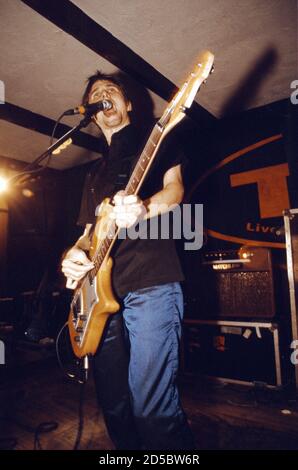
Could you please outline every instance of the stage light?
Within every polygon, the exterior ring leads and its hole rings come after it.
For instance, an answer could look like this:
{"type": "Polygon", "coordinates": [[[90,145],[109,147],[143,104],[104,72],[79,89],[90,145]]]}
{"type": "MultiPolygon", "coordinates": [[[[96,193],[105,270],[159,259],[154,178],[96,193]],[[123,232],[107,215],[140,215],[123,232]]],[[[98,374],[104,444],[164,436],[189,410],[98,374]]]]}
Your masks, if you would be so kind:
{"type": "Polygon", "coordinates": [[[250,259],[253,255],[250,248],[249,247],[244,245],[244,246],[241,247],[238,253],[240,258],[246,260],[250,260],[250,259]]]}
{"type": "Polygon", "coordinates": [[[26,188],[22,190],[22,193],[24,197],[30,198],[34,196],[34,192],[31,190],[27,188],[26,188]]]}
{"type": "Polygon", "coordinates": [[[6,191],[8,187],[8,180],[5,178],[0,176],[0,193],[2,193],[6,191]]]}

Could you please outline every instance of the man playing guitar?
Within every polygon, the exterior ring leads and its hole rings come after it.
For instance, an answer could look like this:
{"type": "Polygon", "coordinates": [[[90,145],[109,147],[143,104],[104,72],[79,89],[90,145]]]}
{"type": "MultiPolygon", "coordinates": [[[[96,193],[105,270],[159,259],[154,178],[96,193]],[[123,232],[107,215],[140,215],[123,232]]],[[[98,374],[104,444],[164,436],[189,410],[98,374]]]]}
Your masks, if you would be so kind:
{"type": "MultiPolygon", "coordinates": [[[[118,239],[111,254],[114,262],[112,273],[112,285],[121,305],[121,312],[112,315],[105,330],[103,339],[93,360],[94,375],[98,399],[103,412],[107,428],[116,449],[194,449],[194,444],[184,411],[181,406],[176,382],[179,358],[178,353],[183,312],[183,299],[180,284],[183,278],[173,239],[118,239]]],[[[79,225],[85,225],[84,233],[66,255],[62,263],[62,270],[67,279],[67,287],[75,289],[80,281],[95,266],[87,255],[90,245],[89,237],[97,205],[107,196],[113,198],[114,207],[110,216],[122,230],[139,224],[142,231],[142,225],[157,218],[162,218],[166,208],[181,204],[184,192],[181,170],[183,155],[178,145],[166,145],[162,147],[139,196],[119,191],[119,178],[129,176],[140,147],[138,134],[130,122],[131,102],[123,86],[115,76],[107,76],[98,72],[89,79],[84,96],[84,103],[94,103],[101,100],[107,100],[112,103],[111,109],[100,111],[94,116],[94,120],[106,138],[109,150],[105,161],[94,161],[86,178],[79,220],[79,225]]]]}

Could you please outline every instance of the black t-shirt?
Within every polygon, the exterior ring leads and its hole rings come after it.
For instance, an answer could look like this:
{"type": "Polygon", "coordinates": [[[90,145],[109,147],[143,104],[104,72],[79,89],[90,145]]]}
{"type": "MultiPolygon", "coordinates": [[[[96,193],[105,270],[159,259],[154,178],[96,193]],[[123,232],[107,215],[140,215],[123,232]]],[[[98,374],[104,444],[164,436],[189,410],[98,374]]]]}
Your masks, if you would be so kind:
{"type": "MultiPolygon", "coordinates": [[[[112,277],[114,290],[119,297],[124,297],[127,293],[143,288],[170,282],[182,281],[184,277],[176,251],[174,239],[163,239],[159,238],[155,239],[140,239],[132,240],[128,238],[116,242],[111,253],[114,263],[112,277]]],[[[119,189],[124,189],[131,173],[137,161],[141,148],[136,129],[129,125],[113,135],[108,155],[102,159],[94,161],[90,165],[85,181],[78,224],[83,226],[89,223],[95,223],[95,210],[105,197],[112,197],[119,189]]],[[[185,163],[184,155],[177,142],[173,140],[162,144],[142,187],[139,196],[143,199],[148,198],[163,188],[163,177],[166,171],[176,165],[185,163]]],[[[140,231],[148,230],[149,223],[157,222],[155,217],[149,221],[139,222],[140,231]]],[[[164,215],[158,217],[160,222],[164,215]]]]}

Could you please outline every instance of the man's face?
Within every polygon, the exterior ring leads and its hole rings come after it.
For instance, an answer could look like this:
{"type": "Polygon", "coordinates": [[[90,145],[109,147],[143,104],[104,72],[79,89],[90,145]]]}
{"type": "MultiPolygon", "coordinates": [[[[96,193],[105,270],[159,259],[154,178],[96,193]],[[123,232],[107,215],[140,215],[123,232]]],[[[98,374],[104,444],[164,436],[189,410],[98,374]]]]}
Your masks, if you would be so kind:
{"type": "Polygon", "coordinates": [[[127,103],[119,87],[109,80],[98,80],[93,85],[89,94],[89,103],[94,103],[106,99],[112,103],[113,107],[109,110],[98,112],[95,118],[97,123],[105,134],[105,131],[114,133],[116,132],[130,123],[130,119],[128,113],[132,109],[130,101],[127,103]]]}

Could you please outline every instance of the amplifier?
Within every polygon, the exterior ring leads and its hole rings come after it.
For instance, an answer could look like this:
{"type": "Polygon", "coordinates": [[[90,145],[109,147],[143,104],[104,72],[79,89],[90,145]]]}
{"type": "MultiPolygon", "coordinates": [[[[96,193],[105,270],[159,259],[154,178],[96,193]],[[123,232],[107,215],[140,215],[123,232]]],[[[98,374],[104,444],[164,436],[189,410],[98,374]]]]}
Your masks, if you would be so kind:
{"type": "Polygon", "coordinates": [[[220,317],[229,318],[272,318],[276,315],[271,253],[269,249],[261,247],[243,247],[238,251],[211,251],[203,253],[200,265],[193,273],[190,281],[188,280],[186,287],[186,316],[201,318],[216,318],[220,317]]]}

